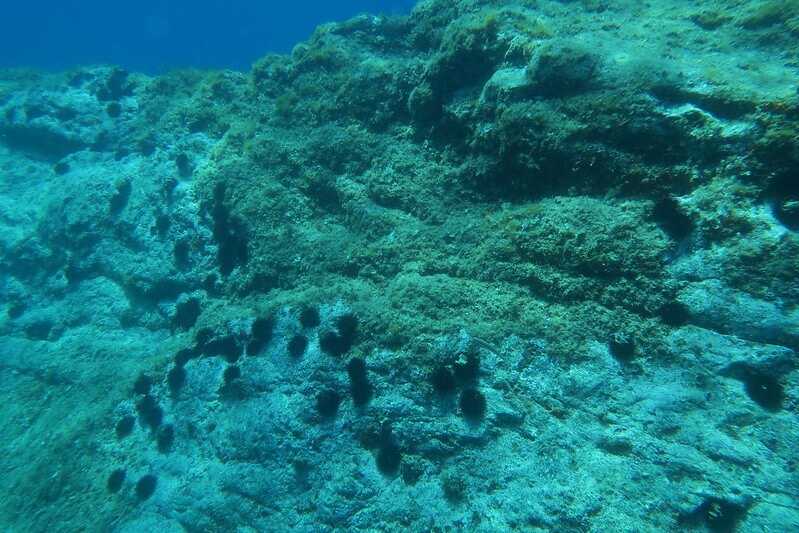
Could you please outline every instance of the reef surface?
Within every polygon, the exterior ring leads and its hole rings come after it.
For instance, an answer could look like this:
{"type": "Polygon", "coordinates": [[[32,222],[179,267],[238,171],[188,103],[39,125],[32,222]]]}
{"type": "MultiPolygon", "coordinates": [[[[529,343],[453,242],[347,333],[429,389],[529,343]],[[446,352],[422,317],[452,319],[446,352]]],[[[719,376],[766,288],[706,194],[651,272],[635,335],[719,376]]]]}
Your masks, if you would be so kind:
{"type": "Polygon", "coordinates": [[[796,351],[799,344],[799,7],[794,1],[555,1],[427,0],[408,17],[364,17],[324,26],[287,56],[268,55],[247,73],[180,70],[154,78],[105,65],[57,73],[0,71],[0,392],[3,454],[0,519],[3,530],[34,531],[460,531],[799,530],[799,401],[796,351]]]}

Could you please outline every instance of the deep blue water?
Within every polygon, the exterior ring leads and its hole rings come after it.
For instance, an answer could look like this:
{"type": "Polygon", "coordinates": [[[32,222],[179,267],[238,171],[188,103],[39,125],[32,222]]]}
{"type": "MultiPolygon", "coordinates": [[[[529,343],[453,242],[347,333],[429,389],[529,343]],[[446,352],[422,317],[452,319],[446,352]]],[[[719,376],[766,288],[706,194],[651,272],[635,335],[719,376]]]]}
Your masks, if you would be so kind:
{"type": "Polygon", "coordinates": [[[346,19],[358,13],[409,13],[415,0],[297,0],[282,2],[246,0],[200,1],[177,0],[173,1],[142,0],[135,2],[90,0],[60,1],[49,0],[35,1],[6,0],[0,19],[0,67],[31,67],[56,70],[78,65],[105,63],[118,64],[128,69],[156,73],[175,67],[222,68],[248,70],[253,61],[269,52],[288,53],[296,43],[309,37],[317,25],[323,22],[346,19]]]}

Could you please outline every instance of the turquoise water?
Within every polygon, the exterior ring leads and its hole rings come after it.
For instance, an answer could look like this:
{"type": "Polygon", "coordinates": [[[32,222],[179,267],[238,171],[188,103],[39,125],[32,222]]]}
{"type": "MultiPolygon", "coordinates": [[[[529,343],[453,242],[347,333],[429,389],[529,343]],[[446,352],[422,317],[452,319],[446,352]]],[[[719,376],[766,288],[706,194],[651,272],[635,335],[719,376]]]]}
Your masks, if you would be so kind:
{"type": "Polygon", "coordinates": [[[270,54],[256,47],[205,56],[205,48],[176,48],[167,68],[154,68],[148,49],[132,58],[110,48],[91,58],[62,50],[51,62],[0,71],[0,411],[2,451],[0,529],[7,531],[554,531],[798,531],[797,349],[799,345],[799,9],[793,1],[661,2],[429,0],[420,2],[409,15],[363,15],[319,27],[308,39],[270,54]]]}

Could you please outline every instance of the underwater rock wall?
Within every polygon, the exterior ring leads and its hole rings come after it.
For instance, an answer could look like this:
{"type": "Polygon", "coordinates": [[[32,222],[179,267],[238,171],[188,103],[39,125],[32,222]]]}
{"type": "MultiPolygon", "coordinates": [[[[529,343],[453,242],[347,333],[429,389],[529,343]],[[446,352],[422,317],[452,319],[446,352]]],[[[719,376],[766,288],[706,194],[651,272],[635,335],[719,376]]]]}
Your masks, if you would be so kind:
{"type": "Polygon", "coordinates": [[[799,344],[799,134],[799,12],[792,1],[679,3],[421,1],[410,17],[363,17],[322,27],[288,56],[267,56],[248,73],[179,71],[152,78],[111,67],[88,67],[58,74],[14,71],[0,75],[0,269],[4,471],[3,525],[21,530],[499,530],[518,528],[532,531],[797,529],[797,348],[799,344]]]}

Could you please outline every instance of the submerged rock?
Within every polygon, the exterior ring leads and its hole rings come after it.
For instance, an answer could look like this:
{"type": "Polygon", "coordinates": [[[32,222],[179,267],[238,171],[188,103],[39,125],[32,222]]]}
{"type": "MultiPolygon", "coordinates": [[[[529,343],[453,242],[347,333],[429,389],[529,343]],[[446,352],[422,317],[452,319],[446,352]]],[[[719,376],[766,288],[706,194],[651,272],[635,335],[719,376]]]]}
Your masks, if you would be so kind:
{"type": "Polygon", "coordinates": [[[4,368],[6,482],[12,489],[0,505],[0,522],[15,529],[377,530],[670,530],[684,526],[776,530],[798,520],[790,499],[795,487],[799,258],[791,179],[799,165],[796,81],[799,18],[791,2],[744,2],[729,6],[544,1],[424,0],[409,17],[366,16],[324,26],[287,56],[267,55],[249,73],[178,70],[154,78],[112,67],[80,67],[64,73],[0,72],[0,351],[4,368]],[[147,375],[147,387],[131,393],[138,375],[147,375]]]}

